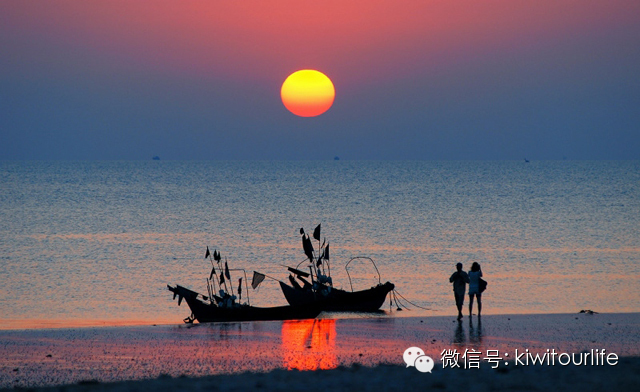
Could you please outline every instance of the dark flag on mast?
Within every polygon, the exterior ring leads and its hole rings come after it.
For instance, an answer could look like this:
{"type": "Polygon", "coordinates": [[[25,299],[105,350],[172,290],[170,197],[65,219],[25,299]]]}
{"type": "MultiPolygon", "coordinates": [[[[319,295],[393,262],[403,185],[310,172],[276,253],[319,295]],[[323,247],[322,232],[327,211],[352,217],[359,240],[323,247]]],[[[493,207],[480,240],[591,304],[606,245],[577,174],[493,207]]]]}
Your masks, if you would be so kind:
{"type": "Polygon", "coordinates": [[[210,251],[207,245],[205,256],[204,258],[206,259],[207,258],[210,256],[210,251]]]}
{"type": "Polygon", "coordinates": [[[242,281],[243,277],[239,278],[238,289],[238,293],[240,301],[242,297],[241,298],[242,292],[242,281]]]}
{"type": "Polygon", "coordinates": [[[330,259],[329,252],[329,244],[327,244],[324,250],[324,254],[323,255],[324,259],[328,260],[330,259]]]}
{"type": "Polygon", "coordinates": [[[225,260],[225,269],[224,273],[227,279],[231,279],[229,270],[227,262],[225,260]]]}
{"type": "Polygon", "coordinates": [[[261,282],[265,279],[266,275],[254,271],[251,285],[254,290],[259,286],[261,282]]]}
{"type": "Polygon", "coordinates": [[[210,275],[209,280],[212,280],[215,273],[216,273],[215,268],[215,266],[214,268],[212,264],[212,269],[210,275]]]}
{"type": "Polygon", "coordinates": [[[320,241],[321,235],[321,224],[319,224],[315,229],[313,233],[313,238],[317,240],[318,241],[320,241]]]}
{"type": "Polygon", "coordinates": [[[221,286],[225,283],[224,274],[223,272],[220,273],[220,277],[219,281],[220,279],[219,285],[221,286]]]}
{"type": "MultiPolygon", "coordinates": [[[[306,272],[302,271],[299,270],[291,267],[287,267],[288,271],[289,271],[297,275],[297,276],[308,277],[310,276],[310,274],[306,272]]],[[[254,271],[254,278],[256,273],[254,271]]]]}
{"type": "Polygon", "coordinates": [[[304,235],[302,238],[303,247],[305,254],[311,262],[312,260],[313,262],[313,247],[310,240],[308,236],[304,235]]]}

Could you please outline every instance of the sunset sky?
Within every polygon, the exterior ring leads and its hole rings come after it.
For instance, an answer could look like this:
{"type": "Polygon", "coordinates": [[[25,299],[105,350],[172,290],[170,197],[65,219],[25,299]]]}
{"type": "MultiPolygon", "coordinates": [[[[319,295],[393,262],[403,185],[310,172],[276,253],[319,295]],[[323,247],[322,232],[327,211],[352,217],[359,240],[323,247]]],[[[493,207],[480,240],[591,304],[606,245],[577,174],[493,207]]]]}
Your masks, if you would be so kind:
{"type": "Polygon", "coordinates": [[[0,1],[0,159],[149,159],[156,155],[169,159],[357,159],[640,159],[640,1],[591,0],[329,1],[141,1],[29,1],[0,1]],[[289,113],[280,100],[280,89],[287,76],[300,69],[318,69],[334,82],[336,94],[332,108],[318,117],[302,118],[289,113]]]}

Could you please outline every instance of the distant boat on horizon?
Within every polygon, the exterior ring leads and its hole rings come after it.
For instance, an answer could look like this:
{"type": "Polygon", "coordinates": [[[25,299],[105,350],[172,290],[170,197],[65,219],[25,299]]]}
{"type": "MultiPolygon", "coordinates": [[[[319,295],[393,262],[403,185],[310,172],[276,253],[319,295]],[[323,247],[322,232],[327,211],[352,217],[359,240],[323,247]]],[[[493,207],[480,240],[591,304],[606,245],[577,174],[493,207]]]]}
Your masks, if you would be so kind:
{"type": "Polygon", "coordinates": [[[156,155],[156,156],[153,157],[152,160],[160,160],[160,157],[156,155]]]}

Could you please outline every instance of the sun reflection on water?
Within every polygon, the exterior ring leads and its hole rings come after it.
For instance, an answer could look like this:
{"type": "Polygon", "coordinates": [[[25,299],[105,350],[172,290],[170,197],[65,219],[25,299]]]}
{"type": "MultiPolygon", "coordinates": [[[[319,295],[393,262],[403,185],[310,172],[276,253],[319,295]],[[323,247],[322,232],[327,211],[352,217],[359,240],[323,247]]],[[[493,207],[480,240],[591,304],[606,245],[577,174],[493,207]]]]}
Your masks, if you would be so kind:
{"type": "Polygon", "coordinates": [[[335,319],[314,319],[312,320],[304,320],[284,321],[282,325],[282,344],[283,366],[289,370],[295,369],[300,370],[332,369],[338,366],[335,349],[336,335],[336,330],[335,319]]]}

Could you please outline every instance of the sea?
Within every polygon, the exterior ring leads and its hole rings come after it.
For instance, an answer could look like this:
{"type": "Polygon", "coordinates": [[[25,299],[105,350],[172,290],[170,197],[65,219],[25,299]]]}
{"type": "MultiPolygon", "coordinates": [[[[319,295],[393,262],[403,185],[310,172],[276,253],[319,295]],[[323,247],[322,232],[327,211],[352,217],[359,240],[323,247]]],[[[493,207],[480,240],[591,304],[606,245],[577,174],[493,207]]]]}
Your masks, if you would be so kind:
{"type": "MultiPolygon", "coordinates": [[[[358,291],[390,280],[398,293],[383,305],[384,312],[370,317],[445,316],[457,314],[449,278],[459,261],[467,271],[473,262],[479,262],[489,286],[483,295],[483,314],[577,313],[581,310],[622,313],[640,311],[640,161],[193,161],[143,161],[0,161],[0,329],[181,323],[190,313],[184,302],[180,307],[166,286],[178,284],[207,295],[207,277],[226,262],[231,270],[228,290],[255,306],[286,305],[276,280],[288,280],[287,267],[309,268],[301,242],[300,228],[310,235],[319,224],[321,241],[330,245],[330,259],[323,267],[330,271],[335,287],[358,291]],[[255,270],[268,276],[256,290],[249,285],[255,270]],[[221,254],[221,265],[205,258],[206,247],[221,254]]],[[[339,315],[334,317],[369,317],[365,315],[339,315]]]]}

